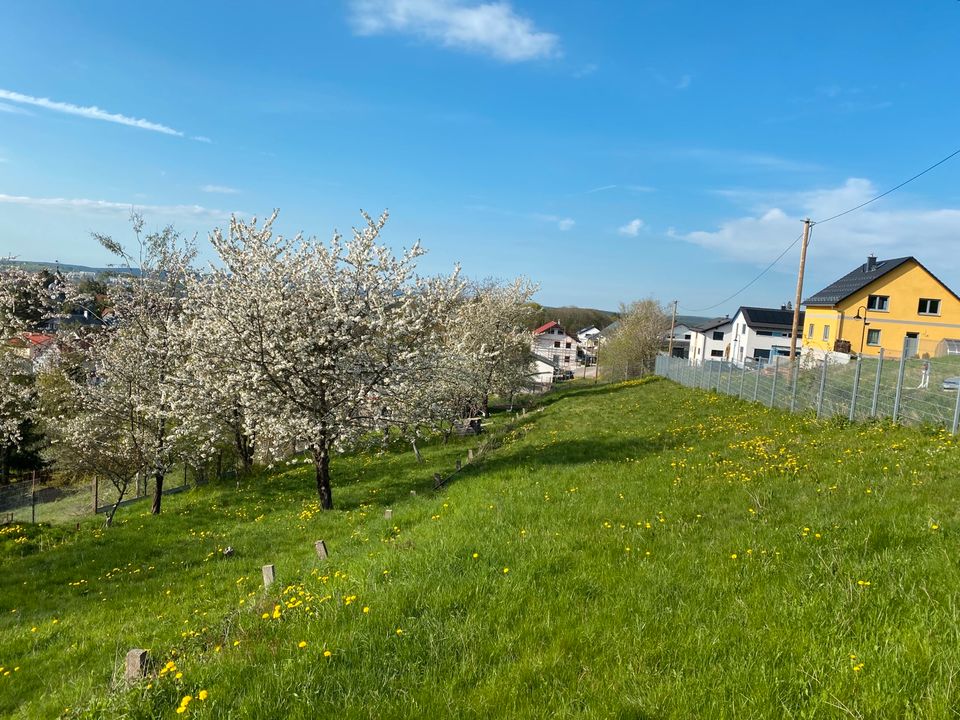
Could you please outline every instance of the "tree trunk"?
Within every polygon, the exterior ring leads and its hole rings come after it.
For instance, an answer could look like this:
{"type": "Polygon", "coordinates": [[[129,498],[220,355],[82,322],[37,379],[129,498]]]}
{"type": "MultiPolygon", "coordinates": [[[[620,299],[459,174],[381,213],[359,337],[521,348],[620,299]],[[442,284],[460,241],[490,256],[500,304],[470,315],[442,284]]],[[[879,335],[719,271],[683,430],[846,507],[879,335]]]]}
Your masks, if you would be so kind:
{"type": "Polygon", "coordinates": [[[252,470],[254,450],[250,437],[239,428],[235,428],[235,443],[237,451],[242,463],[242,472],[244,476],[248,475],[252,470]]]}
{"type": "Polygon", "coordinates": [[[418,463],[423,463],[424,461],[422,456],[417,446],[415,438],[414,440],[411,440],[411,444],[418,463]]]}
{"type": "Polygon", "coordinates": [[[113,518],[123,499],[125,493],[129,486],[129,481],[119,488],[119,493],[116,501],[109,511],[105,520],[105,527],[112,527],[113,518]]]}
{"type": "Polygon", "coordinates": [[[155,478],[155,486],[151,510],[152,514],[156,515],[160,514],[164,479],[164,473],[161,471],[157,471],[154,476],[155,478]]]}
{"type": "Polygon", "coordinates": [[[330,480],[329,459],[329,451],[328,447],[324,445],[320,450],[315,449],[313,453],[316,476],[317,489],[322,509],[329,510],[333,508],[331,484],[330,480]]]}

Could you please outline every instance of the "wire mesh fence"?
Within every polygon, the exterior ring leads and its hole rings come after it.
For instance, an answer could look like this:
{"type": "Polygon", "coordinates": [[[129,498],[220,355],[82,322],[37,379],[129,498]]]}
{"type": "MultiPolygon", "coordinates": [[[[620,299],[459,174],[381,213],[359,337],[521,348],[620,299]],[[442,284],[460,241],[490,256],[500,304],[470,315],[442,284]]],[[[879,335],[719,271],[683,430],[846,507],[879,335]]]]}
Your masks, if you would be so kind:
{"type": "Polygon", "coordinates": [[[853,421],[875,418],[889,418],[898,423],[911,425],[928,424],[944,426],[956,435],[960,421],[960,355],[947,354],[944,343],[907,337],[900,352],[894,353],[878,349],[876,355],[853,356],[839,353],[809,353],[792,361],[785,357],[776,357],[771,361],[755,361],[738,364],[725,359],[696,363],[686,359],[657,356],[655,373],[687,386],[712,390],[748,401],[796,412],[813,412],[819,417],[843,417],[853,421]]]}

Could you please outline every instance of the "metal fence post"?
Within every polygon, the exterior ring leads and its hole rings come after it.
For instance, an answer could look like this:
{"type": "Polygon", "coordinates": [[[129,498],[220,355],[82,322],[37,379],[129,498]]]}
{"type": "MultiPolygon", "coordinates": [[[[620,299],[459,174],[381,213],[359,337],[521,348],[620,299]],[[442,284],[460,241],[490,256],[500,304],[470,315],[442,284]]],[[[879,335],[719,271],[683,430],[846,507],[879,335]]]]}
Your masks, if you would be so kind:
{"type": "Polygon", "coordinates": [[[861,373],[862,360],[862,356],[858,356],[855,369],[853,383],[852,393],[849,411],[849,421],[852,422],[855,420],[855,416],[858,392],[861,373]]]}
{"type": "Polygon", "coordinates": [[[907,339],[905,336],[900,361],[894,403],[893,414],[892,419],[894,423],[898,422],[900,408],[902,396],[902,390],[905,370],[907,343],[907,339]]]}
{"type": "Polygon", "coordinates": [[[790,407],[790,413],[795,412],[799,371],[800,361],[799,357],[795,357],[792,362],[793,365],[792,370],[792,383],[790,407]]]}
{"type": "Polygon", "coordinates": [[[957,398],[954,413],[952,427],[952,434],[956,435],[958,431],[958,425],[960,425],[960,382],[958,382],[957,398]]]}
{"type": "Polygon", "coordinates": [[[822,416],[823,402],[825,392],[827,372],[828,357],[825,353],[823,361],[820,384],[817,402],[816,415],[818,419],[822,416]]]}
{"type": "Polygon", "coordinates": [[[870,417],[875,418],[877,414],[879,393],[884,356],[884,350],[882,347],[879,352],[876,376],[872,400],[870,417]]]}
{"type": "Polygon", "coordinates": [[[754,390],[753,397],[753,402],[756,402],[758,398],[758,394],[760,377],[760,370],[759,365],[756,369],[756,377],[754,390]]]}
{"type": "Polygon", "coordinates": [[[775,402],[777,383],[779,372],[779,355],[776,355],[774,361],[774,374],[773,376],[770,403],[769,407],[772,408],[775,406],[775,402]]]}
{"type": "Polygon", "coordinates": [[[746,371],[746,364],[744,363],[741,367],[741,371],[740,384],[739,389],[738,396],[741,400],[743,397],[743,393],[744,383],[746,371]]]}

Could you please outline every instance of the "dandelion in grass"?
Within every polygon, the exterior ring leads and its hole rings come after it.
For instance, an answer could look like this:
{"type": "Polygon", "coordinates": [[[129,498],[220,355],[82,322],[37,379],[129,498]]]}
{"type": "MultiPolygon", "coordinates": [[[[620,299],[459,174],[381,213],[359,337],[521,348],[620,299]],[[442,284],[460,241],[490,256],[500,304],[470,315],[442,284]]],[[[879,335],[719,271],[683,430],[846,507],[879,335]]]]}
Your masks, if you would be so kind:
{"type": "Polygon", "coordinates": [[[738,554],[737,553],[733,553],[730,555],[730,559],[735,560],[738,558],[738,554]]]}
{"type": "Polygon", "coordinates": [[[510,571],[509,567],[504,567],[502,572],[504,573],[502,574],[508,574],[510,571]]]}
{"type": "Polygon", "coordinates": [[[872,582],[864,580],[860,579],[861,580],[857,580],[857,585],[861,587],[870,587],[872,582]]]}
{"type": "Polygon", "coordinates": [[[323,654],[323,655],[325,658],[329,658],[332,656],[332,652],[329,650],[325,650],[323,654]]]}
{"type": "Polygon", "coordinates": [[[479,553],[475,552],[472,554],[472,558],[474,559],[476,559],[479,557],[479,553]]]}
{"type": "Polygon", "coordinates": [[[197,699],[201,701],[205,701],[208,697],[209,695],[207,690],[205,689],[201,689],[197,695],[197,699]]]}
{"type": "Polygon", "coordinates": [[[298,644],[298,648],[302,649],[307,647],[308,643],[305,641],[301,640],[298,644]]]}
{"type": "Polygon", "coordinates": [[[396,631],[395,630],[397,636],[401,636],[405,633],[404,632],[402,628],[397,628],[396,631]]]}

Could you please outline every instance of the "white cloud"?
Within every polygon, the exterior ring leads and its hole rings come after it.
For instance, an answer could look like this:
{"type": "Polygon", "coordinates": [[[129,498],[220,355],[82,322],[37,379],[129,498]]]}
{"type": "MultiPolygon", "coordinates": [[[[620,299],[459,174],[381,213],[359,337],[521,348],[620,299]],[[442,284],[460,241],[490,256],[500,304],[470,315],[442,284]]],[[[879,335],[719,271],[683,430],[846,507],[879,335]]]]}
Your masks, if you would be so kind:
{"type": "Polygon", "coordinates": [[[563,231],[567,231],[573,228],[575,224],[575,220],[571,218],[564,218],[559,220],[557,224],[559,230],[563,231]]]}
{"type": "Polygon", "coordinates": [[[30,96],[8,90],[0,89],[0,99],[16,103],[39,107],[58,112],[84,117],[90,119],[106,121],[175,136],[183,137],[184,133],[164,125],[146,120],[108,112],[95,106],[79,106],[74,104],[50,100],[46,98],[30,96]]]}
{"type": "Polygon", "coordinates": [[[8,195],[0,193],[0,204],[9,204],[46,209],[128,215],[134,210],[148,214],[152,214],[186,218],[227,219],[235,212],[208,208],[197,205],[150,205],[78,198],[44,198],[8,195]]]}
{"type": "Polygon", "coordinates": [[[686,148],[677,148],[666,151],[671,155],[683,158],[687,158],[707,163],[727,165],[731,164],[744,167],[793,172],[803,172],[821,170],[821,166],[809,162],[799,161],[763,153],[744,151],[691,147],[686,148]]]}
{"type": "Polygon", "coordinates": [[[462,0],[351,0],[351,19],[355,32],[360,35],[380,35],[392,32],[403,33],[438,42],[444,46],[488,54],[506,62],[517,62],[559,56],[559,38],[553,34],[537,30],[529,19],[517,15],[508,2],[495,2],[468,4],[462,0]]]}
{"type": "Polygon", "coordinates": [[[200,187],[200,190],[207,193],[232,194],[236,194],[240,193],[240,190],[230,187],[221,185],[207,184],[200,187]]]}
{"type": "Polygon", "coordinates": [[[623,235],[633,237],[637,237],[640,231],[645,225],[644,221],[638,218],[635,218],[618,229],[618,232],[623,235]]]}
{"type": "Polygon", "coordinates": [[[634,185],[626,185],[608,184],[610,185],[599,186],[586,191],[582,194],[593,194],[621,188],[630,192],[637,193],[645,193],[654,192],[656,189],[650,186],[634,185]]]}
{"type": "MultiPolygon", "coordinates": [[[[954,251],[960,233],[960,208],[922,208],[897,206],[897,200],[890,197],[824,225],[814,225],[808,255],[813,284],[831,281],[861,263],[871,251],[881,258],[913,255],[937,273],[960,275],[960,260],[954,251]]],[[[789,193],[737,190],[722,194],[748,207],[748,214],[723,222],[716,229],[669,233],[671,237],[694,244],[726,257],[760,266],[768,264],[802,231],[802,218],[823,219],[877,196],[879,191],[868,179],[850,178],[841,186],[789,193]]],[[[792,274],[796,269],[796,253],[788,255],[777,267],[792,274]]]]}
{"type": "Polygon", "coordinates": [[[205,143],[210,144],[213,142],[212,139],[206,136],[191,136],[191,139],[196,141],[205,143]]]}

